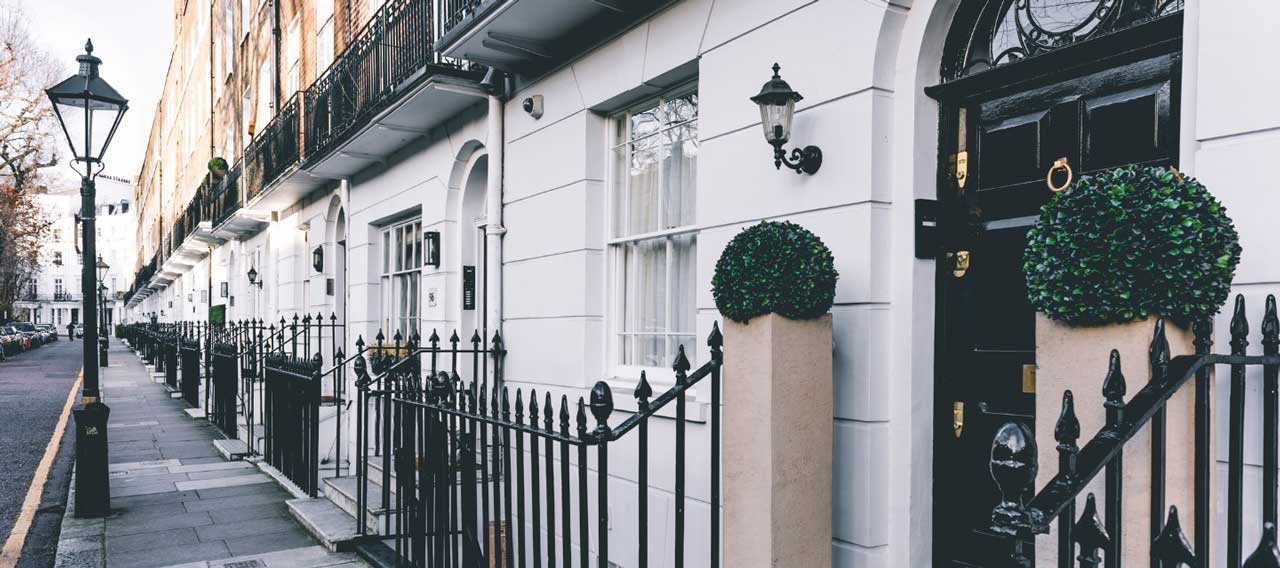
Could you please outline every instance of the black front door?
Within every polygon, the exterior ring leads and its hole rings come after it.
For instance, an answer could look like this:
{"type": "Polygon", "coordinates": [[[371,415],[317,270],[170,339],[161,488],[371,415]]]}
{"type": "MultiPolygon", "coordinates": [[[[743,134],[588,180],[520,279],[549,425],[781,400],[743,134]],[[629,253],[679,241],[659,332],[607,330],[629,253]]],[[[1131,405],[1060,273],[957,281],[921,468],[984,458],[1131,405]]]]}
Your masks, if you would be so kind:
{"type": "Polygon", "coordinates": [[[935,566],[1001,566],[1009,550],[987,532],[997,496],[987,465],[994,431],[1012,419],[1033,429],[1052,428],[1054,417],[1035,417],[1035,314],[1026,297],[1022,258],[1028,228],[1037,221],[1038,210],[1053,193],[1049,185],[1065,186],[1069,167],[1073,178],[1129,163],[1169,166],[1176,164],[1178,135],[1178,65],[1176,54],[1146,55],[1140,58],[1087,65],[1077,70],[1050,74],[1015,88],[993,87],[989,81],[965,93],[953,88],[942,98],[941,159],[938,196],[942,210],[942,246],[937,263],[937,331],[935,381],[934,548],[935,566]]]}

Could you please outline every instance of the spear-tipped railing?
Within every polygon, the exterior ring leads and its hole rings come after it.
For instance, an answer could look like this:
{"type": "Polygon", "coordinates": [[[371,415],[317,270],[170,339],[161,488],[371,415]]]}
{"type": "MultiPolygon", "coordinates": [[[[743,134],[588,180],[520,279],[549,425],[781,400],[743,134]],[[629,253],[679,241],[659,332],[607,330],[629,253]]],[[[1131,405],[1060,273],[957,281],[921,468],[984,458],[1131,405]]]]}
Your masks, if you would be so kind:
{"type": "Polygon", "coordinates": [[[1038,451],[1033,435],[1025,425],[1013,421],[1001,426],[991,448],[990,467],[1001,498],[992,513],[992,531],[1006,538],[1011,566],[1033,566],[1027,545],[1036,534],[1046,534],[1055,522],[1058,529],[1058,566],[1119,567],[1123,539],[1127,537],[1121,511],[1125,464],[1123,456],[1126,443],[1143,428],[1151,427],[1150,500],[1150,566],[1210,567],[1211,476],[1213,457],[1210,453],[1212,368],[1229,365],[1228,444],[1225,546],[1229,568],[1280,566],[1280,553],[1276,552],[1277,483],[1280,386],[1280,324],[1274,295],[1267,297],[1262,327],[1262,355],[1247,354],[1249,330],[1244,297],[1237,296],[1230,326],[1230,354],[1212,354],[1212,324],[1205,320],[1194,325],[1196,354],[1171,358],[1163,322],[1157,323],[1148,356],[1152,371],[1152,380],[1129,399],[1119,352],[1113,350],[1102,386],[1106,423],[1083,447],[1077,446],[1080,430],[1071,390],[1065,393],[1055,431],[1060,471],[1037,492],[1033,493],[1038,451]],[[1194,544],[1186,538],[1175,504],[1166,503],[1166,405],[1171,398],[1194,379],[1194,464],[1194,544]],[[1261,368],[1263,468],[1261,516],[1247,519],[1244,509],[1244,424],[1248,368],[1261,368]],[[1075,502],[1098,475],[1104,475],[1103,515],[1100,520],[1095,495],[1089,492],[1084,509],[1076,521],[1075,502]],[[1247,561],[1243,559],[1243,535],[1246,522],[1266,526],[1261,541],[1247,561]]]}

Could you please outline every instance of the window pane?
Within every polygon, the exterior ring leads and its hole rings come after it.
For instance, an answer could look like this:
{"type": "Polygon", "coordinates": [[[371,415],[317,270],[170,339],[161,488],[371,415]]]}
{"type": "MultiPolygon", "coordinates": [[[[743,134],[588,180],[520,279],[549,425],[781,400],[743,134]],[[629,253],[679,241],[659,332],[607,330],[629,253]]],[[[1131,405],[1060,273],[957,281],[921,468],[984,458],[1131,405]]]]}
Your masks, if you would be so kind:
{"type": "Polygon", "coordinates": [[[627,190],[630,173],[628,162],[629,145],[624,145],[613,149],[613,171],[612,180],[613,184],[612,209],[612,237],[620,237],[628,234],[627,224],[628,197],[627,190]]]}
{"type": "Polygon", "coordinates": [[[695,219],[695,197],[698,143],[696,137],[696,123],[687,123],[676,127],[667,133],[672,142],[663,148],[662,178],[664,215],[664,228],[674,228],[693,224],[695,219]]]}
{"type": "Polygon", "coordinates": [[[665,306],[666,302],[666,246],[665,239],[655,239],[625,244],[625,296],[623,330],[627,332],[661,332],[666,330],[665,306]]]}
{"type": "Polygon", "coordinates": [[[669,287],[668,320],[670,324],[668,330],[673,333],[684,333],[691,334],[695,331],[696,299],[695,267],[696,263],[696,235],[682,235],[670,238],[671,259],[669,265],[669,287]]]}
{"type": "Polygon", "coordinates": [[[413,268],[420,268],[422,265],[422,242],[421,225],[416,223],[415,223],[414,228],[412,246],[413,244],[413,268]]]}
{"type": "Polygon", "coordinates": [[[383,257],[382,270],[384,274],[388,273],[390,270],[390,265],[389,261],[391,248],[390,235],[390,231],[383,231],[383,257]]]}
{"type": "Polygon", "coordinates": [[[659,229],[658,209],[659,201],[658,155],[659,149],[656,136],[632,145],[627,184],[627,217],[625,235],[634,235],[652,232],[659,229]]]}

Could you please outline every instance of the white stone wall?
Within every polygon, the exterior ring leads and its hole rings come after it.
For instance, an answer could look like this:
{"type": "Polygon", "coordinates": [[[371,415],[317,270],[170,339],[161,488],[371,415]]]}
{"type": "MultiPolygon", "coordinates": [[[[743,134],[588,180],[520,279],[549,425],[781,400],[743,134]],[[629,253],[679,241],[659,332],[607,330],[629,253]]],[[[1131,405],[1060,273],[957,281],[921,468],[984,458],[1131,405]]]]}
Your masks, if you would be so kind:
{"type": "MultiPolygon", "coordinates": [[[[1273,214],[1280,209],[1280,193],[1274,189],[1272,163],[1280,148],[1280,108],[1275,108],[1273,95],[1280,86],[1280,70],[1267,61],[1280,47],[1280,37],[1267,31],[1280,29],[1280,5],[1253,0],[1232,7],[1203,0],[1188,0],[1184,63],[1183,162],[1186,170],[1201,180],[1225,205],[1240,234],[1243,254],[1233,287],[1247,298],[1251,328],[1249,352],[1262,353],[1260,326],[1265,296],[1280,293],[1280,257],[1274,252],[1280,243],[1280,232],[1275,231],[1273,214]]],[[[1256,368],[1247,377],[1245,436],[1244,550],[1246,555],[1255,547],[1261,533],[1262,451],[1262,372],[1256,368]]],[[[1215,405],[1218,463],[1215,472],[1217,515],[1213,543],[1215,564],[1225,564],[1226,482],[1228,448],[1227,425],[1230,375],[1225,367],[1216,374],[1215,405]]],[[[1230,302],[1215,324],[1215,351],[1229,352],[1228,327],[1231,309],[1230,302]]]]}

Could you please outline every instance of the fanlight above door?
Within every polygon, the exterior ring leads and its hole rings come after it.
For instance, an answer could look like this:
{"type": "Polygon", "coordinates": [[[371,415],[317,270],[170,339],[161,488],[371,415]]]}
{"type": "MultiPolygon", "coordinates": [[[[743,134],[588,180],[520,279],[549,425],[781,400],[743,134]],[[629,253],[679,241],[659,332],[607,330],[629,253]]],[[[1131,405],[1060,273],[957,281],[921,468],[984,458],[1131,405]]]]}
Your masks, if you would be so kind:
{"type": "Polygon", "coordinates": [[[944,82],[1026,59],[1158,18],[1181,13],[1185,0],[988,0],[984,2],[970,2],[963,5],[956,16],[957,26],[948,38],[947,55],[943,70],[944,82]],[[954,33],[966,27],[971,31],[967,34],[954,33]]]}

